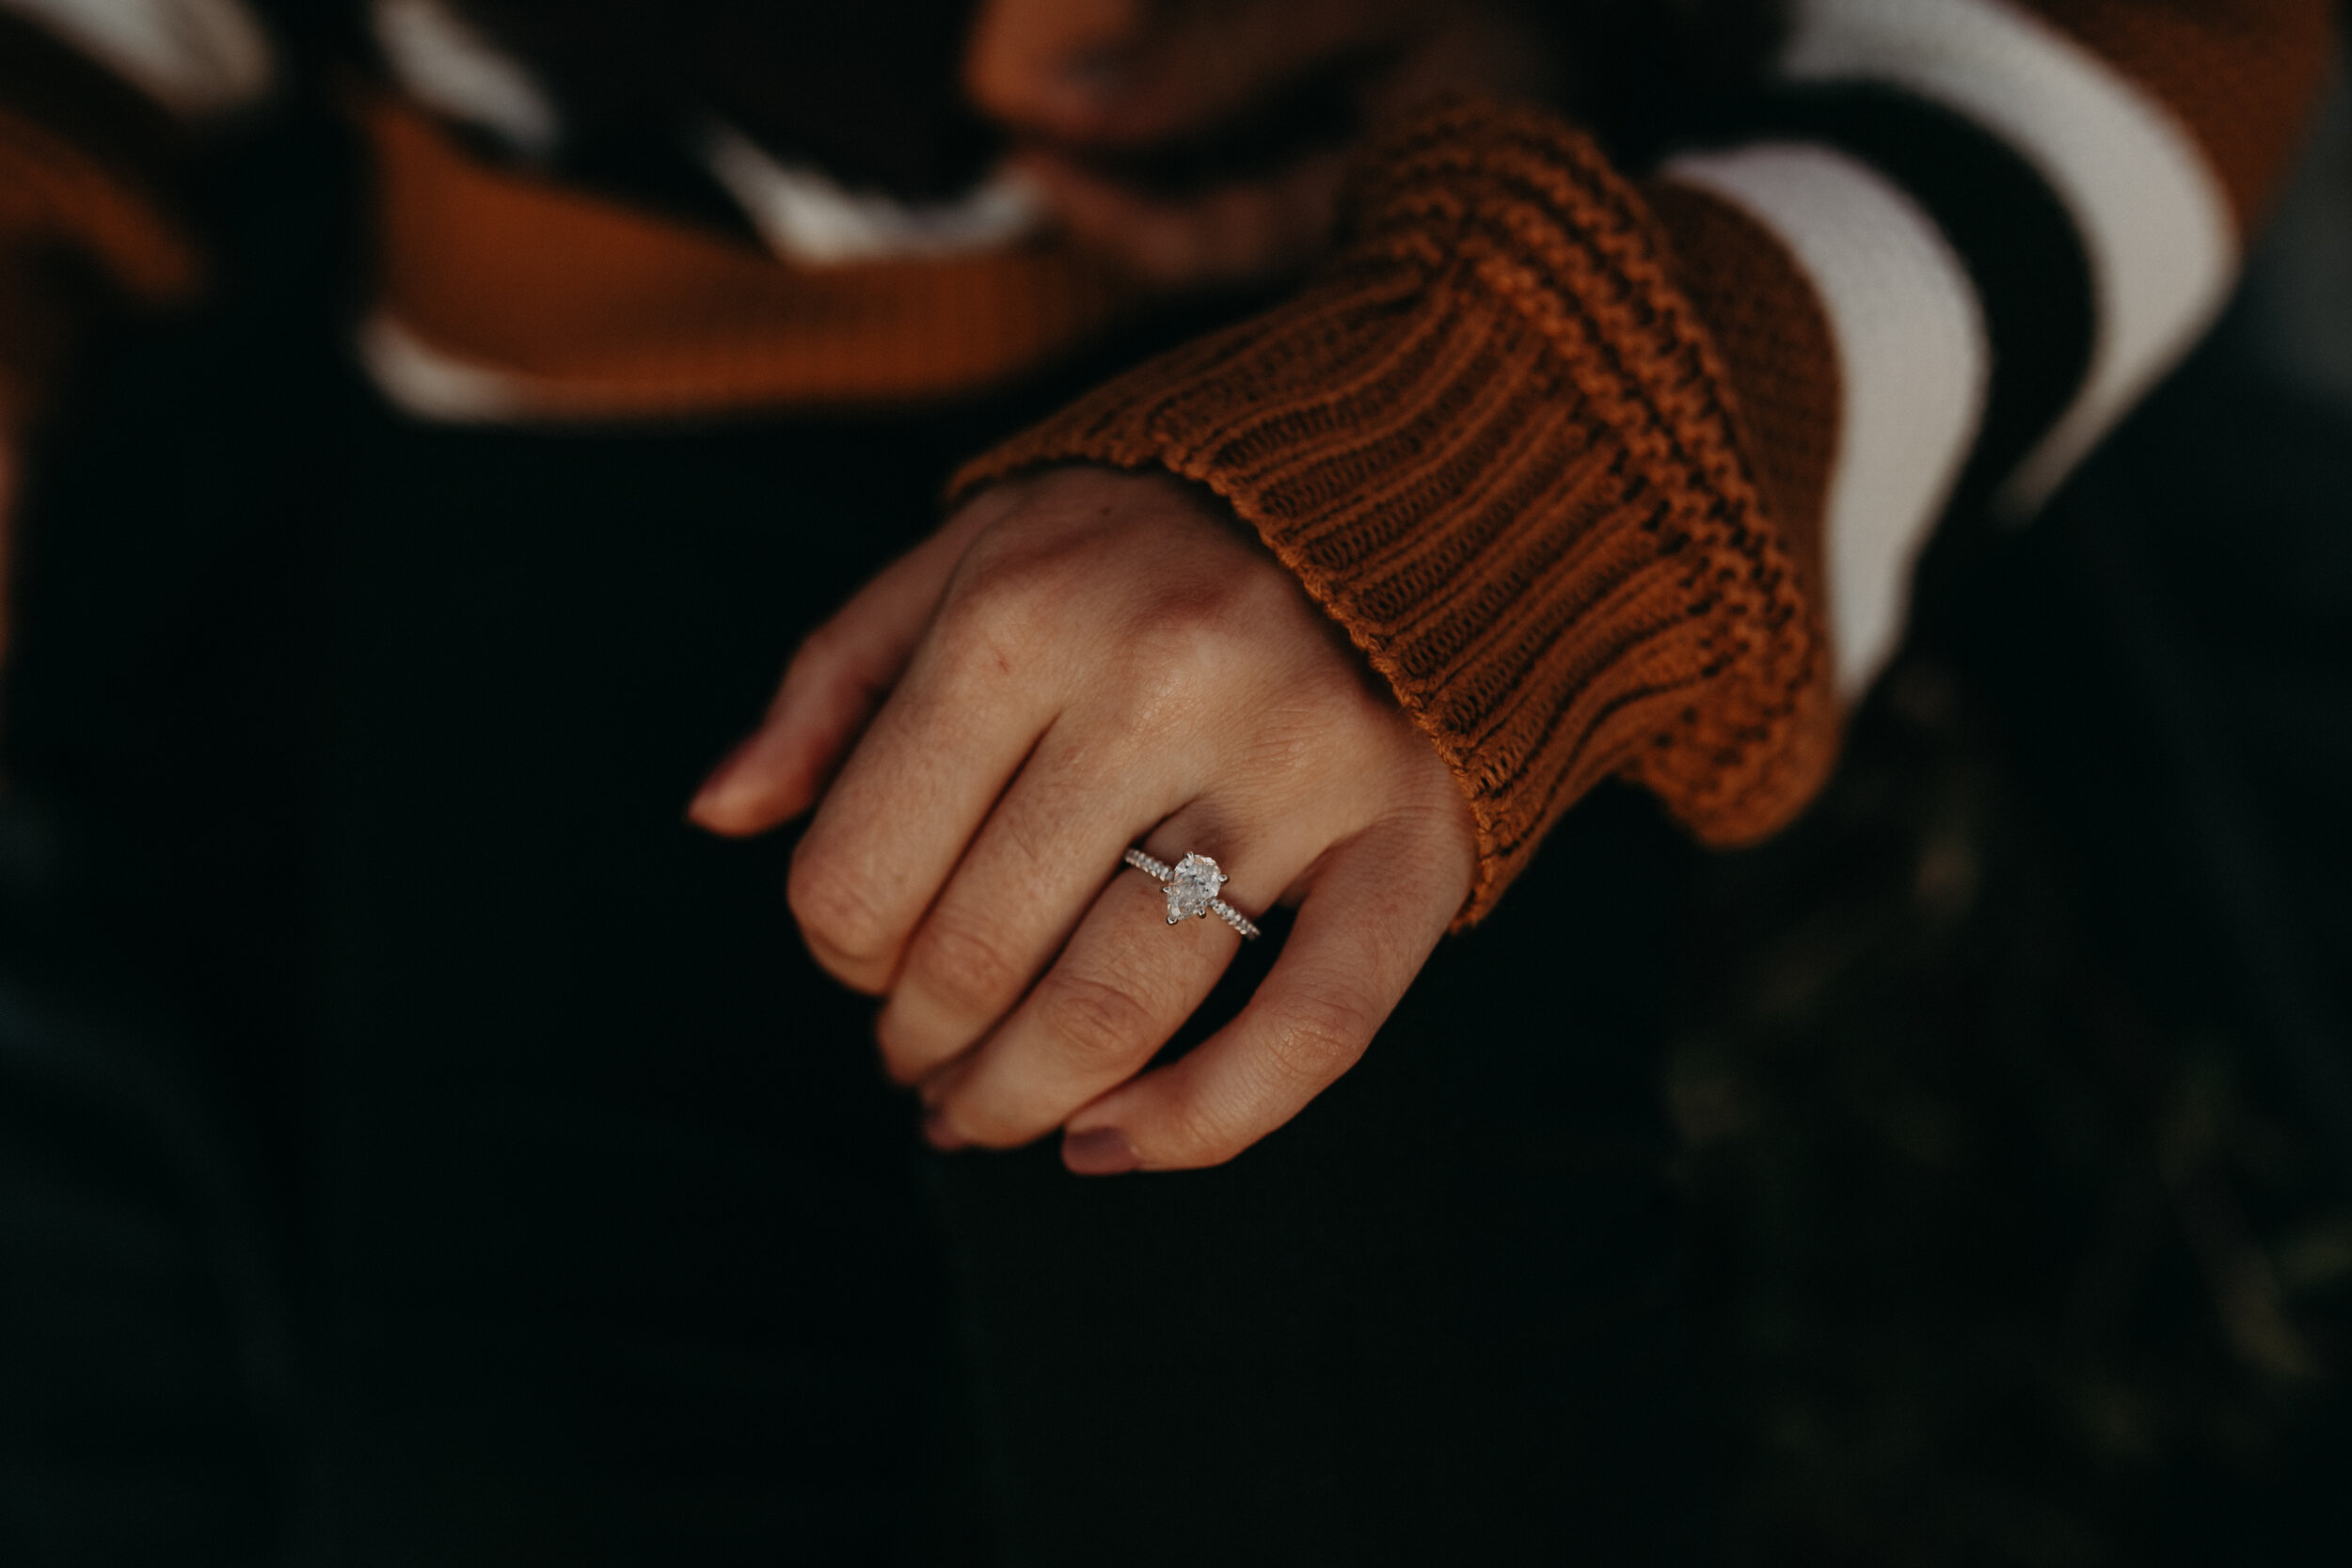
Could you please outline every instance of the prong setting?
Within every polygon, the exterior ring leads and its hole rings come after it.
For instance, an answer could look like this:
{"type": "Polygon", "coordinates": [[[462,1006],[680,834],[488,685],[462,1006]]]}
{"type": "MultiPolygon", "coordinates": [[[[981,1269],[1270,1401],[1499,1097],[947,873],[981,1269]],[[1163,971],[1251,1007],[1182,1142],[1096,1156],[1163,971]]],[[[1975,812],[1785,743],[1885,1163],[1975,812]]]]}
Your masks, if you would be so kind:
{"type": "Polygon", "coordinates": [[[1259,927],[1217,895],[1231,879],[1213,857],[1188,851],[1173,867],[1138,848],[1130,847],[1122,856],[1123,863],[1150,875],[1162,883],[1167,902],[1167,925],[1173,927],[1185,918],[1201,919],[1214,913],[1247,940],[1257,937],[1259,927]]]}

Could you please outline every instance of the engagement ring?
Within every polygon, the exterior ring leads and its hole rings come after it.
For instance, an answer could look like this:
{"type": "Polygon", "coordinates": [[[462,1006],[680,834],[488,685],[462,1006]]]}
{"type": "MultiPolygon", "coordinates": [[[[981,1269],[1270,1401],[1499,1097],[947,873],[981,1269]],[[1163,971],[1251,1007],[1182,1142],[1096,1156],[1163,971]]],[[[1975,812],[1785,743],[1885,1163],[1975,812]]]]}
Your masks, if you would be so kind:
{"type": "Polygon", "coordinates": [[[1246,940],[1257,938],[1260,929],[1247,917],[1216,895],[1230,878],[1212,857],[1188,852],[1172,867],[1136,847],[1124,851],[1123,863],[1151,875],[1162,883],[1167,902],[1167,923],[1172,927],[1184,918],[1203,918],[1214,912],[1246,940]]]}

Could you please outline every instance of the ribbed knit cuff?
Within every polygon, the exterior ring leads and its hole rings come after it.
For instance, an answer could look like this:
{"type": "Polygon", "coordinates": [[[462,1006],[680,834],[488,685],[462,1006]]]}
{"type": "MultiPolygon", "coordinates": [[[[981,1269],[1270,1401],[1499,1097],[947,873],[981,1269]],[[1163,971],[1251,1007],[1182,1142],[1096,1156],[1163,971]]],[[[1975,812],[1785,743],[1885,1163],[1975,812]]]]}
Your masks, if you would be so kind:
{"type": "Polygon", "coordinates": [[[1619,773],[1650,787],[1699,837],[1721,844],[1761,836],[1791,816],[1825,775],[1835,740],[1821,636],[1736,439],[1719,361],[1666,265],[1662,239],[1639,198],[1585,136],[1549,115],[1455,103],[1409,125],[1368,163],[1352,202],[1351,243],[1308,291],[1283,307],[1144,365],[965,468],[952,496],[1028,468],[1069,462],[1169,470],[1222,496],[1347,632],[1452,767],[1476,818],[1481,866],[1464,922],[1488,911],[1560,815],[1597,780],[1619,773]]]}

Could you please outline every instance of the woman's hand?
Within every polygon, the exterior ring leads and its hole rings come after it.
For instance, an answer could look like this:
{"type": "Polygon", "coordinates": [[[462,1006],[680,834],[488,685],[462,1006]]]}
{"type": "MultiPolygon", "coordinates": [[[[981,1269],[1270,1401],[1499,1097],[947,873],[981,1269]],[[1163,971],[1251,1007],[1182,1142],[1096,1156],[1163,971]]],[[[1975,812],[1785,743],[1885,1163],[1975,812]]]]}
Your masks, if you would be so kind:
{"type": "Polygon", "coordinates": [[[1213,1165],[1279,1127],[1357,1060],[1467,897],[1475,861],[1470,814],[1445,765],[1294,579],[1211,499],[1170,479],[1076,467],[985,492],[813,634],[790,665],[764,725],[705,784],[689,815],[721,834],[756,834],[823,800],[793,857],[788,897],[813,955],[850,986],[886,997],[877,1030],[887,1070],[923,1094],[935,1145],[1011,1148],[1064,1127],[1064,1160],[1084,1174],[1213,1165]],[[1136,842],[1168,863],[1191,850],[1216,857],[1232,879],[1222,896],[1248,914],[1295,902],[1298,914],[1273,971],[1237,1019],[1174,1064],[1141,1070],[1205,997],[1242,940],[1214,917],[1168,927],[1160,884],[1119,860],[1136,842]]]}

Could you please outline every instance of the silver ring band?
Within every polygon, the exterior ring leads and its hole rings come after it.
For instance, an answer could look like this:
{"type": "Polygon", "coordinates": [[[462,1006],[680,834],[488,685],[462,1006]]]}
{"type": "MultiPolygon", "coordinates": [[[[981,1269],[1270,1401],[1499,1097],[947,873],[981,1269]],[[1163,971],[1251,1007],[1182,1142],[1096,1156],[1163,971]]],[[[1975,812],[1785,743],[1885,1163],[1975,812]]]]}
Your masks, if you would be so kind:
{"type": "Polygon", "coordinates": [[[1173,926],[1185,917],[1204,918],[1213,912],[1246,940],[1254,940],[1260,933],[1254,923],[1216,895],[1230,878],[1212,857],[1188,852],[1173,867],[1136,847],[1129,847],[1121,857],[1125,864],[1147,873],[1163,884],[1168,909],[1168,924],[1173,926]]]}

